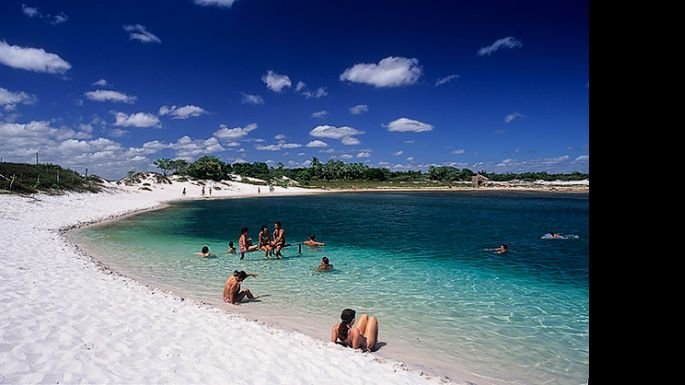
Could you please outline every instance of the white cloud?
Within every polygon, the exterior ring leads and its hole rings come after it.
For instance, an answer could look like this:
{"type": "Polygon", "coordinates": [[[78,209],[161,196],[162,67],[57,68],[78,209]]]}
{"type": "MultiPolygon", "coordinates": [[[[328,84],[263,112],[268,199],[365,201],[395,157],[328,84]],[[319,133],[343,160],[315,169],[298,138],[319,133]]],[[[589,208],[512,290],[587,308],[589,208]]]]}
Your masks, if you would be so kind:
{"type": "Polygon", "coordinates": [[[369,110],[368,105],[362,104],[361,104],[349,108],[350,113],[354,115],[358,115],[368,111],[369,110]]]}
{"type": "Polygon", "coordinates": [[[465,153],[465,150],[463,149],[457,149],[452,151],[452,154],[455,154],[460,155],[465,153]]]}
{"type": "Polygon", "coordinates": [[[328,147],[328,144],[322,141],[318,140],[314,140],[307,143],[306,147],[311,148],[321,148],[328,147]]]}
{"type": "Polygon", "coordinates": [[[409,156],[411,157],[407,157],[406,160],[409,161],[414,161],[415,159],[416,158],[409,156]]]}
{"type": "Polygon", "coordinates": [[[391,154],[394,156],[401,156],[404,152],[402,150],[398,150],[400,151],[397,151],[391,154]]]}
{"type": "Polygon", "coordinates": [[[330,148],[326,149],[323,149],[319,150],[319,153],[334,153],[335,151],[334,149],[330,148]]]}
{"type": "Polygon", "coordinates": [[[349,154],[343,154],[339,156],[341,157],[339,158],[344,159],[351,159],[355,157],[349,154]]]}
{"type": "Polygon", "coordinates": [[[241,146],[241,143],[236,141],[232,141],[225,144],[225,145],[229,147],[237,147],[241,146]]]}
{"type": "Polygon", "coordinates": [[[324,117],[329,113],[325,110],[321,110],[323,111],[319,111],[312,113],[311,117],[314,118],[322,118],[324,117]]]}
{"type": "Polygon", "coordinates": [[[262,151],[278,151],[284,149],[290,149],[302,147],[302,145],[297,143],[277,143],[279,144],[265,145],[259,145],[255,146],[256,149],[262,151]]]}
{"type": "Polygon", "coordinates": [[[306,86],[305,82],[299,81],[298,82],[296,85],[295,91],[298,92],[305,88],[306,86]]]}
{"type": "Polygon", "coordinates": [[[411,144],[415,143],[415,140],[405,140],[404,143],[407,144],[411,144]]]}
{"type": "Polygon", "coordinates": [[[14,68],[37,72],[52,73],[56,73],[63,74],[71,68],[70,64],[55,54],[46,52],[45,50],[37,48],[27,48],[14,45],[10,45],[3,40],[0,43],[0,63],[14,68]]]}
{"type": "Polygon", "coordinates": [[[453,74],[448,75],[448,76],[438,79],[435,84],[435,87],[445,84],[455,79],[459,79],[461,75],[453,74]]]}
{"type": "Polygon", "coordinates": [[[107,101],[114,102],[121,102],[129,104],[133,104],[137,100],[137,96],[131,96],[124,93],[119,92],[110,90],[102,90],[98,89],[95,91],[90,91],[83,94],[89,99],[95,101],[103,102],[107,101]]]}
{"type": "Polygon", "coordinates": [[[328,95],[327,91],[324,87],[320,87],[314,91],[306,91],[302,93],[307,99],[312,98],[313,98],[317,99],[328,95]]]}
{"type": "Polygon", "coordinates": [[[290,79],[288,76],[279,74],[271,70],[270,69],[267,73],[262,76],[262,81],[266,84],[267,88],[268,88],[274,92],[280,92],[287,87],[291,87],[292,84],[290,79]]]}
{"type": "Polygon", "coordinates": [[[589,155],[580,155],[574,160],[577,162],[582,162],[589,161],[589,155]]]}
{"type": "Polygon", "coordinates": [[[112,129],[109,131],[109,135],[116,138],[122,137],[128,134],[129,132],[129,131],[118,128],[114,128],[116,129],[112,129]]]}
{"type": "Polygon", "coordinates": [[[205,6],[213,6],[225,8],[229,8],[238,0],[193,0],[193,1],[196,5],[205,6]]]}
{"type": "Polygon", "coordinates": [[[307,154],[303,152],[301,152],[296,155],[298,156],[304,156],[307,154]]]}
{"type": "Polygon", "coordinates": [[[176,151],[176,157],[190,160],[199,156],[225,151],[225,150],[219,143],[217,139],[213,137],[205,140],[198,139],[197,141],[188,136],[183,136],[177,140],[177,142],[169,145],[170,148],[176,151]]]}
{"type": "Polygon", "coordinates": [[[511,123],[514,120],[518,118],[525,118],[526,116],[518,112],[514,112],[505,116],[504,122],[507,124],[511,123]]]}
{"type": "Polygon", "coordinates": [[[41,13],[37,7],[32,7],[22,4],[21,7],[23,13],[27,16],[31,18],[36,17],[44,20],[53,25],[57,25],[65,22],[68,20],[68,16],[62,12],[56,15],[46,14],[41,13]]]}
{"type": "Polygon", "coordinates": [[[345,70],[340,76],[341,81],[347,80],[347,81],[372,85],[376,87],[394,87],[412,85],[416,83],[422,74],[422,70],[417,59],[413,58],[395,57],[388,57],[381,60],[378,64],[370,63],[356,64],[352,67],[345,70]]]}
{"type": "Polygon", "coordinates": [[[364,131],[358,130],[352,127],[345,126],[339,127],[328,125],[318,125],[310,131],[310,135],[319,138],[324,138],[339,139],[344,145],[355,145],[361,142],[354,136],[364,134],[364,131]]]}
{"type": "Polygon", "coordinates": [[[93,83],[92,84],[92,85],[97,86],[101,86],[103,87],[108,85],[108,82],[104,79],[99,79],[99,80],[93,83]]]}
{"type": "Polygon", "coordinates": [[[178,107],[174,105],[170,107],[165,105],[159,108],[159,115],[163,116],[166,115],[170,115],[174,119],[187,119],[191,117],[195,117],[200,116],[208,113],[203,108],[193,105],[187,105],[182,107],[178,107]]]}
{"type": "Polygon", "coordinates": [[[345,137],[340,141],[345,145],[357,145],[361,143],[359,139],[355,137],[345,137]]]}
{"type": "Polygon", "coordinates": [[[146,27],[139,24],[133,25],[124,25],[123,28],[125,31],[129,33],[129,40],[137,40],[143,43],[161,43],[161,40],[157,36],[150,32],[146,30],[146,27]]]}
{"type": "Polygon", "coordinates": [[[418,121],[406,118],[400,118],[391,122],[387,125],[388,131],[395,132],[423,132],[432,131],[433,127],[432,125],[418,121]]]}
{"type": "Polygon", "coordinates": [[[358,158],[369,158],[371,156],[370,152],[362,151],[363,152],[359,152],[356,156],[358,158]]]}
{"type": "Polygon", "coordinates": [[[513,163],[513,159],[509,158],[503,160],[495,166],[498,167],[502,167],[510,165],[513,163]]]}
{"type": "Polygon", "coordinates": [[[55,163],[81,171],[88,167],[90,172],[106,177],[123,176],[130,169],[141,168],[150,161],[145,158],[142,149],[132,148],[128,149],[113,140],[102,138],[89,139],[88,133],[66,128],[59,128],[53,127],[46,121],[32,121],[28,123],[0,123],[0,151],[5,159],[20,162],[30,162],[35,159],[35,153],[39,152],[41,161],[55,163]]]}
{"type": "Polygon", "coordinates": [[[1,87],[0,88],[0,106],[4,107],[5,111],[11,111],[15,110],[17,104],[33,104],[37,102],[36,96],[22,91],[13,92],[1,87]]]}
{"type": "Polygon", "coordinates": [[[550,158],[547,158],[543,159],[542,163],[548,164],[552,164],[562,162],[568,161],[571,158],[567,155],[562,156],[550,158]]]}
{"type": "Polygon", "coordinates": [[[489,55],[493,54],[493,53],[502,48],[514,48],[523,46],[522,42],[514,37],[509,36],[501,39],[496,40],[494,43],[489,46],[485,47],[481,47],[478,51],[478,56],[489,55]]]}
{"type": "Polygon", "coordinates": [[[129,115],[121,112],[115,112],[115,121],[114,125],[120,127],[138,127],[142,128],[151,127],[162,127],[159,119],[156,115],[140,112],[129,115]]]}
{"type": "Polygon", "coordinates": [[[234,141],[242,138],[248,135],[249,133],[257,128],[257,123],[252,123],[242,128],[243,127],[230,128],[224,125],[220,125],[220,129],[214,132],[213,136],[222,140],[229,141],[234,141]]]}
{"type": "Polygon", "coordinates": [[[264,104],[264,99],[259,95],[254,95],[241,92],[242,96],[241,104],[250,104],[257,105],[264,104]]]}
{"type": "Polygon", "coordinates": [[[286,137],[285,135],[281,134],[277,134],[277,135],[273,137],[275,138],[273,139],[278,140],[280,141],[285,139],[286,137]]]}
{"type": "Polygon", "coordinates": [[[39,8],[26,6],[25,4],[21,4],[21,8],[24,14],[29,17],[36,17],[36,16],[40,17],[40,13],[38,9],[39,8]]]}

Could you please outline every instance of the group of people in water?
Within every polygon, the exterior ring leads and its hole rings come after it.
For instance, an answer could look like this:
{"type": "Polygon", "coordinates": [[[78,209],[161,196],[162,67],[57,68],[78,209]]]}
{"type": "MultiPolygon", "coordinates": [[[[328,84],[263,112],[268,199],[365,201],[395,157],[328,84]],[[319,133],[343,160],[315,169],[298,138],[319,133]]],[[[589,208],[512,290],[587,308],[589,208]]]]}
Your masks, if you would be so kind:
{"type": "MultiPolygon", "coordinates": [[[[273,234],[272,232],[271,234],[267,225],[262,225],[258,237],[258,244],[254,246],[252,239],[248,235],[248,227],[241,227],[241,234],[238,242],[241,256],[241,260],[245,258],[245,253],[260,250],[265,252],[264,258],[268,258],[270,255],[274,255],[279,259],[283,257],[281,250],[287,246],[285,236],[285,231],[282,226],[281,222],[275,222],[273,234]]],[[[232,248],[230,242],[228,252],[230,253],[232,248]]]]}

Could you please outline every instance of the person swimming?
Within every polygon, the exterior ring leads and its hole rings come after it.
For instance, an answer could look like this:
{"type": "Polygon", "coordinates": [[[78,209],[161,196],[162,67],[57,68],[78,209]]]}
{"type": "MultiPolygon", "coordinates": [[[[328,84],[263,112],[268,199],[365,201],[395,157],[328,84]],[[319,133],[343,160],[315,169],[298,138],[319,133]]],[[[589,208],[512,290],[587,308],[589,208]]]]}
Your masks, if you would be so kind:
{"type": "Polygon", "coordinates": [[[227,280],[224,287],[223,296],[224,302],[232,304],[236,304],[241,302],[246,297],[249,299],[254,299],[256,298],[249,289],[241,290],[241,282],[249,276],[257,277],[257,274],[251,273],[247,273],[244,271],[235,270],[231,276],[227,280]]]}
{"type": "Polygon", "coordinates": [[[324,256],[320,264],[315,270],[316,271],[329,271],[334,269],[334,267],[333,265],[329,263],[329,259],[328,258],[324,256]]]}
{"type": "Polygon", "coordinates": [[[361,349],[364,351],[375,351],[378,336],[379,328],[378,320],[375,316],[370,317],[366,314],[362,314],[354,328],[356,314],[355,310],[349,309],[344,309],[341,314],[341,321],[332,327],[330,341],[337,344],[339,340],[344,346],[348,346],[354,349],[361,349]]]}
{"type": "Polygon", "coordinates": [[[204,245],[201,250],[201,252],[197,252],[193,254],[198,256],[205,257],[215,256],[209,252],[211,251],[207,245],[204,245]]]}
{"type": "Polygon", "coordinates": [[[502,244],[497,248],[496,247],[495,252],[498,254],[502,254],[507,252],[508,251],[508,247],[506,244],[502,244]]]}
{"type": "Polygon", "coordinates": [[[575,239],[579,239],[579,235],[569,234],[563,234],[552,232],[548,232],[541,237],[541,239],[560,239],[564,240],[575,239]]]}
{"type": "Polygon", "coordinates": [[[236,250],[234,246],[234,242],[233,241],[229,241],[228,246],[227,253],[231,253],[230,254],[236,253],[236,250]]]}
{"type": "Polygon", "coordinates": [[[310,234],[309,237],[310,238],[302,243],[304,244],[311,247],[325,246],[327,244],[323,242],[319,242],[315,240],[315,234],[310,234]]]}

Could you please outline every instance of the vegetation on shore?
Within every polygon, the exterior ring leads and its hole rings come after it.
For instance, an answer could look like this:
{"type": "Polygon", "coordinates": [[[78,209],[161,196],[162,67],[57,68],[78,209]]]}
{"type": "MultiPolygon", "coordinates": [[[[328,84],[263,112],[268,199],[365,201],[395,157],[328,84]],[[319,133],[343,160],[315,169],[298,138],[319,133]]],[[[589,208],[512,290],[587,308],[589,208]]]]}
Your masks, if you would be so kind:
{"type": "MultiPolygon", "coordinates": [[[[461,169],[449,166],[430,166],[427,172],[411,170],[403,171],[392,171],[386,168],[374,168],[362,163],[346,163],[339,160],[330,160],[325,163],[320,162],[315,156],[308,168],[287,168],[280,162],[274,167],[270,167],[264,162],[226,164],[217,157],[205,156],[190,164],[182,160],[158,159],[155,164],[166,172],[173,171],[177,174],[200,179],[222,180],[231,178],[230,173],[263,180],[276,185],[286,185],[288,180],[293,180],[303,186],[317,187],[379,185],[379,184],[402,185],[407,184],[418,187],[424,187],[440,185],[448,186],[457,182],[469,182],[476,173],[466,168],[461,169]]],[[[589,179],[589,174],[577,172],[566,174],[552,174],[545,172],[531,172],[496,174],[482,171],[478,173],[493,181],[511,181],[515,180],[532,182],[537,180],[552,181],[556,180],[567,181],[589,179]]]]}
{"type": "Polygon", "coordinates": [[[102,189],[103,179],[95,175],[84,176],[71,169],[66,169],[54,164],[31,164],[2,162],[0,165],[0,190],[6,190],[16,193],[35,193],[39,192],[54,193],[59,193],[68,191],[81,192],[98,192],[102,189]]]}
{"type": "MultiPolygon", "coordinates": [[[[280,162],[271,168],[264,162],[242,163],[226,163],[214,156],[205,156],[191,163],[181,159],[158,159],[153,163],[162,170],[164,175],[158,175],[156,183],[172,183],[167,174],[181,175],[181,180],[188,179],[221,181],[233,179],[233,175],[241,175],[242,182],[263,185],[268,184],[285,187],[296,185],[304,187],[332,189],[399,188],[426,188],[435,187],[470,186],[471,180],[476,173],[466,168],[461,169],[449,166],[430,166],[426,172],[420,170],[392,171],[386,168],[375,168],[362,163],[347,163],[337,160],[330,160],[323,164],[314,156],[309,167],[303,168],[287,168],[280,162]]],[[[36,164],[0,163],[0,189],[20,193],[50,192],[57,193],[66,191],[85,192],[99,192],[103,186],[103,180],[95,175],[84,176],[74,171],[52,164],[36,164]]],[[[531,182],[539,180],[550,181],[558,180],[567,181],[590,179],[587,173],[552,174],[545,172],[506,173],[500,174],[481,171],[477,173],[493,181],[520,181],[531,182]]],[[[132,170],[119,184],[132,185],[141,182],[143,174],[132,170]]]]}

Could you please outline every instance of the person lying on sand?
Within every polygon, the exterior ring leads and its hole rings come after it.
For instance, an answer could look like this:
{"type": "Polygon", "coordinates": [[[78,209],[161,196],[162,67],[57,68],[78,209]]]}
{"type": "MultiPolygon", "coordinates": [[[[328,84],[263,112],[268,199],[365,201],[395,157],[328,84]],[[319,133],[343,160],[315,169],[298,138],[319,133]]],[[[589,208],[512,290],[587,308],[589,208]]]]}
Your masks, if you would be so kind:
{"type": "Polygon", "coordinates": [[[334,267],[333,265],[329,263],[329,259],[328,258],[324,256],[320,264],[315,270],[316,271],[329,271],[334,269],[334,267]]]}
{"type": "Polygon", "coordinates": [[[311,247],[324,246],[327,244],[325,243],[316,241],[315,239],[315,235],[313,234],[309,235],[309,239],[303,242],[303,244],[304,244],[311,247]]]}
{"type": "Polygon", "coordinates": [[[341,322],[334,325],[331,331],[331,342],[338,343],[338,341],[345,346],[351,347],[354,349],[361,349],[364,351],[375,351],[379,328],[378,320],[374,316],[370,317],[366,314],[361,315],[355,328],[355,318],[356,312],[351,309],[344,309],[341,314],[341,322]]]}
{"type": "Polygon", "coordinates": [[[255,299],[254,295],[253,295],[249,289],[241,290],[241,283],[247,276],[257,277],[257,274],[249,273],[244,272],[246,271],[238,271],[236,270],[227,280],[224,287],[223,296],[224,302],[232,304],[240,303],[246,296],[250,299],[255,299]]]}
{"type": "Polygon", "coordinates": [[[201,250],[201,252],[197,252],[193,254],[199,256],[204,257],[210,257],[215,255],[213,254],[211,254],[208,246],[206,245],[204,245],[201,250]]]}

